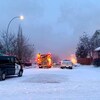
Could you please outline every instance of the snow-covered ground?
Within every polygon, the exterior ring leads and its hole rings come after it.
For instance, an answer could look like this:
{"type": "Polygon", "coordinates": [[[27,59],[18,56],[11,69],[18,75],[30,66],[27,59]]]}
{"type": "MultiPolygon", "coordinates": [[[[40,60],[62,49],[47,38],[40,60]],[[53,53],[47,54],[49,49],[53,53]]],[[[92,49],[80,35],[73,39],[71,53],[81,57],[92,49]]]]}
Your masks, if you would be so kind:
{"type": "Polygon", "coordinates": [[[75,68],[71,70],[69,69],[62,69],[58,68],[44,69],[32,68],[28,69],[24,69],[24,73],[23,77],[17,78],[19,77],[9,77],[4,81],[0,81],[0,100],[100,100],[100,68],[96,68],[92,66],[80,66],[78,67],[73,67],[75,68]]]}

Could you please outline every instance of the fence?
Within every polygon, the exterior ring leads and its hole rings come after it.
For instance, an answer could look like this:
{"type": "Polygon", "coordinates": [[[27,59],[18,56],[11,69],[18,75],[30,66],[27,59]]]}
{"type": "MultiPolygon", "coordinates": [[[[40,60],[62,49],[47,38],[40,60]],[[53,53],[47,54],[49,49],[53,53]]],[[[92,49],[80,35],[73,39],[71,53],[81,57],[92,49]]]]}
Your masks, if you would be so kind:
{"type": "Polygon", "coordinates": [[[83,65],[91,65],[93,61],[93,59],[91,58],[77,58],[77,63],[79,63],[83,65]]]}

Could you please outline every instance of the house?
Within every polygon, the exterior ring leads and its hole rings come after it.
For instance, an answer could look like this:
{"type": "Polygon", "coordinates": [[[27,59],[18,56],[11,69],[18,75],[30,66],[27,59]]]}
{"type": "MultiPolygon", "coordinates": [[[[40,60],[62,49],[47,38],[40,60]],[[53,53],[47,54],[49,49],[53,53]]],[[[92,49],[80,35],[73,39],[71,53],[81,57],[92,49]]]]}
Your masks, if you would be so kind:
{"type": "Polygon", "coordinates": [[[93,55],[93,59],[95,59],[100,58],[100,47],[98,47],[94,50],[93,55]]]}
{"type": "Polygon", "coordinates": [[[96,31],[93,35],[91,39],[91,50],[90,54],[87,54],[89,55],[85,58],[77,58],[77,62],[81,64],[85,64],[88,65],[93,63],[95,59],[100,58],[100,30],[96,30],[96,31]]]}
{"type": "Polygon", "coordinates": [[[99,47],[95,49],[93,55],[93,65],[98,66],[100,66],[100,47],[99,47]]]}
{"type": "Polygon", "coordinates": [[[98,56],[100,49],[100,30],[96,30],[96,31],[92,37],[91,41],[92,47],[92,51],[91,52],[93,59],[98,58],[98,56]]]}
{"type": "Polygon", "coordinates": [[[92,52],[93,64],[97,66],[100,66],[100,30],[96,30],[96,31],[92,37],[92,42],[91,40],[92,44],[92,52]]]}
{"type": "Polygon", "coordinates": [[[91,39],[93,51],[97,48],[100,47],[100,30],[96,30],[96,31],[92,37],[92,39],[91,39]]]}

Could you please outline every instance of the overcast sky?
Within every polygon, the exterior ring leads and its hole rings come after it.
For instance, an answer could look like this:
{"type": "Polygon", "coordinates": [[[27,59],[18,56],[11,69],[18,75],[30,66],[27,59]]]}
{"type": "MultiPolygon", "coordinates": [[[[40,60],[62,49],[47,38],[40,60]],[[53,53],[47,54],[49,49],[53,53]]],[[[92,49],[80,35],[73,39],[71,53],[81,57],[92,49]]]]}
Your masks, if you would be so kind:
{"type": "Polygon", "coordinates": [[[44,53],[50,52],[58,55],[62,58],[65,58],[75,53],[76,47],[78,41],[80,36],[85,32],[89,34],[91,37],[95,31],[96,30],[100,29],[100,0],[0,0],[0,30],[6,30],[7,25],[12,18],[19,15],[24,15],[25,17],[26,18],[22,21],[18,20],[19,19],[13,20],[13,21],[10,25],[9,31],[13,31],[15,34],[17,31],[20,23],[23,29],[23,33],[35,47],[37,52],[44,53]]]}

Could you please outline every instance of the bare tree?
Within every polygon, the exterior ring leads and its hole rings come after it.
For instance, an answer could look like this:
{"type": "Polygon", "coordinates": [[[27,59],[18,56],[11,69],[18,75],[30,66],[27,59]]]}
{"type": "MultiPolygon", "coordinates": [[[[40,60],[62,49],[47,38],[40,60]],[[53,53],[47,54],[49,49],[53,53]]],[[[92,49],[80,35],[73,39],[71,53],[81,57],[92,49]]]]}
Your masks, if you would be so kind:
{"type": "Polygon", "coordinates": [[[24,62],[27,61],[28,61],[32,58],[34,51],[33,45],[28,44],[28,43],[27,39],[23,36],[23,34],[21,26],[19,26],[17,37],[17,41],[16,52],[17,57],[24,62]]]}
{"type": "Polygon", "coordinates": [[[34,55],[33,56],[34,52],[34,48],[33,45],[29,44],[27,39],[24,37],[21,26],[19,26],[17,35],[10,33],[9,34],[4,31],[0,32],[2,33],[0,37],[0,41],[1,39],[0,44],[0,48],[2,52],[2,53],[10,55],[14,55],[18,57],[20,60],[25,61],[29,61],[34,55]]]}
{"type": "Polygon", "coordinates": [[[4,54],[10,54],[8,55],[12,54],[13,50],[14,52],[13,44],[15,44],[15,42],[16,38],[14,34],[10,33],[8,34],[4,31],[2,31],[1,34],[0,41],[1,39],[2,50],[4,54]]]}
{"type": "Polygon", "coordinates": [[[30,61],[30,59],[32,59],[34,55],[34,47],[32,43],[32,45],[28,43],[28,40],[24,37],[23,32],[21,27],[20,25],[18,29],[17,38],[16,35],[13,33],[14,34],[10,33],[8,34],[7,32],[3,31],[1,32],[0,39],[0,53],[2,50],[2,53],[9,55],[14,55],[18,57],[18,58],[24,62],[26,61],[30,61]]]}

